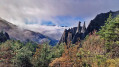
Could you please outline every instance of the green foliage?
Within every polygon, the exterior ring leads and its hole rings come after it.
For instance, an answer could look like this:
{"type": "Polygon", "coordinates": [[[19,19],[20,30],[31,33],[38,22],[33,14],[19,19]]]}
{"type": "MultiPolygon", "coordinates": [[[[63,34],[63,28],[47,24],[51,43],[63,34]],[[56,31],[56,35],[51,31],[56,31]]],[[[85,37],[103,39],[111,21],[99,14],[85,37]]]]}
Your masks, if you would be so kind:
{"type": "Polygon", "coordinates": [[[64,48],[63,50],[64,46],[63,44],[52,47],[48,44],[46,43],[42,45],[38,45],[40,46],[36,49],[35,55],[34,53],[33,60],[32,61],[35,67],[40,67],[38,66],[43,67],[48,67],[49,63],[54,59],[61,56],[63,52],[64,48]]]}
{"type": "Polygon", "coordinates": [[[35,67],[41,66],[41,67],[45,66],[46,67],[50,61],[51,55],[50,56],[51,49],[50,51],[51,47],[51,45],[50,47],[47,43],[42,45],[41,46],[40,44],[36,50],[34,57],[33,55],[33,60],[32,60],[35,67]]]}
{"type": "Polygon", "coordinates": [[[49,63],[56,58],[60,57],[62,54],[64,50],[64,46],[63,44],[59,45],[53,47],[51,46],[47,43],[41,44],[43,45],[38,45],[32,42],[23,43],[19,41],[15,40],[9,40],[0,44],[0,63],[2,63],[4,66],[1,67],[3,67],[6,65],[10,65],[8,64],[12,65],[9,67],[15,67],[13,66],[18,67],[30,67],[34,66],[35,67],[40,67],[38,66],[43,67],[48,67],[49,63]],[[4,63],[7,61],[8,62],[7,64],[3,64],[4,63]],[[2,61],[1,59],[2,57],[2,61]]]}
{"type": "Polygon", "coordinates": [[[40,50],[40,54],[41,52],[39,60],[40,61],[40,65],[43,66],[47,66],[49,64],[50,60],[52,57],[51,53],[50,55],[51,51],[50,48],[51,50],[51,46],[50,46],[47,44],[43,44],[43,47],[41,51],[40,50]]]}
{"type": "Polygon", "coordinates": [[[25,45],[26,49],[27,48],[34,53],[35,53],[35,49],[37,48],[37,44],[31,42],[27,42],[25,45]]]}
{"type": "Polygon", "coordinates": [[[105,40],[105,44],[107,49],[107,52],[111,51],[113,45],[115,44],[119,44],[119,16],[115,17],[117,18],[112,18],[111,14],[110,13],[109,17],[106,22],[104,26],[103,25],[98,33],[101,37],[102,38],[105,40]]]}
{"type": "Polygon", "coordinates": [[[104,67],[106,62],[107,58],[105,55],[97,54],[91,54],[93,53],[82,48],[80,48],[78,54],[77,52],[77,56],[80,61],[80,65],[83,67],[94,67],[92,66],[99,67],[104,67]]]}
{"type": "Polygon", "coordinates": [[[64,51],[64,44],[62,43],[59,45],[57,45],[53,47],[52,52],[52,58],[54,58],[54,59],[62,56],[62,54],[64,51]]]}
{"type": "Polygon", "coordinates": [[[31,61],[31,59],[33,55],[35,52],[36,45],[32,44],[34,43],[29,42],[25,44],[19,41],[13,40],[9,40],[5,42],[0,45],[0,53],[1,51],[0,55],[0,59],[2,58],[2,60],[1,59],[0,61],[4,61],[3,62],[3,63],[7,61],[7,65],[9,64],[13,65],[9,67],[11,67],[15,66],[16,67],[28,67],[32,66],[31,61]]]}
{"type": "Polygon", "coordinates": [[[13,61],[13,63],[16,67],[20,67],[21,66],[21,67],[25,67],[29,65],[31,65],[32,66],[32,64],[31,64],[31,59],[33,54],[34,54],[35,46],[34,45],[32,45],[32,43],[28,42],[28,43],[26,43],[23,47],[22,43],[19,42],[17,42],[14,44],[14,47],[15,48],[14,51],[17,54],[14,56],[12,61],[13,61]],[[26,66],[23,65],[26,65],[26,66]],[[15,47],[16,47],[16,48],[15,47]],[[17,49],[16,49],[17,48],[17,49]]]}
{"type": "Polygon", "coordinates": [[[21,56],[16,58],[18,59],[14,61],[17,61],[15,63],[15,67],[32,67],[33,66],[30,61],[28,57],[26,56],[21,56]]]}
{"type": "Polygon", "coordinates": [[[14,41],[14,40],[10,43],[13,45],[11,47],[13,48],[11,49],[15,51],[21,49],[23,47],[23,43],[22,43],[19,41],[14,41]]]}

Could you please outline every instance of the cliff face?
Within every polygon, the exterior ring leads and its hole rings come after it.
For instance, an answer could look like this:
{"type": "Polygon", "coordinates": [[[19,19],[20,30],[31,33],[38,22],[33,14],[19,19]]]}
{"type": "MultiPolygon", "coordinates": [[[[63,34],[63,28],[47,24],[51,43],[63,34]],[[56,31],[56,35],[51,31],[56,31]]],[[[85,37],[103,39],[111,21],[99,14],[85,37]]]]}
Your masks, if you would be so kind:
{"type": "Polygon", "coordinates": [[[66,45],[69,41],[70,42],[74,44],[79,41],[84,39],[87,34],[88,36],[88,34],[93,32],[94,30],[99,31],[99,28],[100,30],[101,26],[104,26],[105,22],[109,16],[110,13],[111,13],[113,18],[117,16],[118,14],[119,16],[119,11],[114,12],[110,11],[111,12],[104,13],[98,14],[94,19],[90,21],[90,23],[87,28],[86,30],[85,23],[85,21],[83,27],[80,26],[80,21],[78,27],[70,28],[72,29],[65,30],[59,42],[59,44],[62,43],[66,43],[66,45]]]}
{"type": "Polygon", "coordinates": [[[105,22],[109,16],[110,13],[111,13],[113,18],[117,16],[118,14],[119,16],[119,11],[114,12],[110,11],[111,12],[104,13],[98,14],[94,19],[90,21],[90,23],[87,28],[86,33],[87,34],[88,34],[94,31],[94,30],[99,31],[99,29],[102,27],[100,26],[104,26],[105,22]]]}
{"type": "Polygon", "coordinates": [[[66,43],[66,44],[70,43],[70,42],[74,44],[75,43],[78,41],[79,41],[85,37],[85,30],[86,32],[85,21],[83,27],[80,26],[81,22],[79,22],[78,27],[74,27],[70,29],[67,30],[66,28],[59,42],[59,44],[62,43],[66,43]]]}

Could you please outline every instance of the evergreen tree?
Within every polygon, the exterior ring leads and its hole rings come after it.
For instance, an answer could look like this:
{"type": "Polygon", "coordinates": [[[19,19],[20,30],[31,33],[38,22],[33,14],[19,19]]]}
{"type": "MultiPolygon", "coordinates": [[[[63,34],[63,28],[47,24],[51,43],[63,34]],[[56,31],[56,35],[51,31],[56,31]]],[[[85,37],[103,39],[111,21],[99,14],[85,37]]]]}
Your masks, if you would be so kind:
{"type": "Polygon", "coordinates": [[[119,31],[119,16],[118,16],[114,18],[113,19],[110,13],[109,17],[106,22],[104,26],[103,25],[98,33],[100,36],[101,34],[101,37],[105,40],[105,44],[107,48],[107,52],[109,52],[111,50],[113,45],[115,44],[119,44],[119,33],[118,35],[119,31]]]}

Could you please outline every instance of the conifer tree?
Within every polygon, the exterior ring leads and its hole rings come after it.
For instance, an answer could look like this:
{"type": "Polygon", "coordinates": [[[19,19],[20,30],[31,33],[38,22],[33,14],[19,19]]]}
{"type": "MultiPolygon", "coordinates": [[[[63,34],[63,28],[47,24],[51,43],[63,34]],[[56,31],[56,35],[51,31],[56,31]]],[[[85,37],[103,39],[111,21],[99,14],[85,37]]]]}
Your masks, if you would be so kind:
{"type": "Polygon", "coordinates": [[[100,36],[101,34],[101,37],[105,40],[105,44],[107,48],[107,51],[110,51],[111,50],[113,45],[115,44],[119,44],[119,33],[118,35],[119,31],[119,16],[118,16],[114,18],[113,19],[111,15],[113,14],[110,14],[109,17],[106,22],[104,26],[103,25],[98,33],[100,36]]]}

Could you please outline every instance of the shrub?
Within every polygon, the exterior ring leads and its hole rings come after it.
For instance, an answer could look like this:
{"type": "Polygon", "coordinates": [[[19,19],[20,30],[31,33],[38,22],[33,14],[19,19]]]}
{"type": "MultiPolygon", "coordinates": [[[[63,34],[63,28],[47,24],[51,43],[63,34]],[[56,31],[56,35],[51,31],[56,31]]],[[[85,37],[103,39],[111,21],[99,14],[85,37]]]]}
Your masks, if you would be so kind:
{"type": "Polygon", "coordinates": [[[101,39],[99,35],[96,34],[96,31],[93,32],[93,33],[88,36],[86,40],[82,43],[82,48],[86,50],[91,52],[93,54],[104,54],[105,52],[105,46],[104,42],[105,44],[104,39],[101,39]]]}

